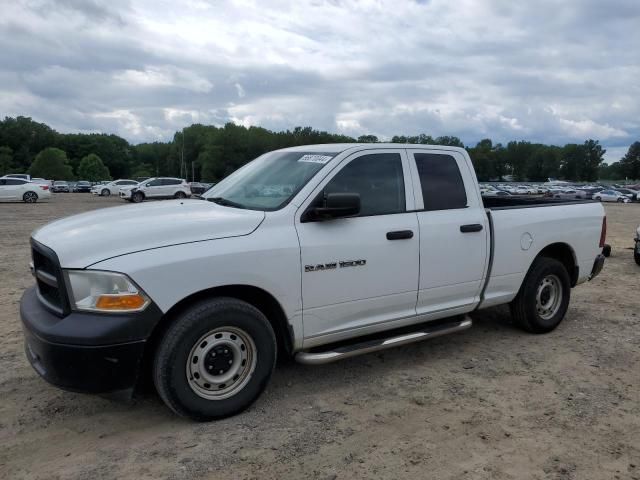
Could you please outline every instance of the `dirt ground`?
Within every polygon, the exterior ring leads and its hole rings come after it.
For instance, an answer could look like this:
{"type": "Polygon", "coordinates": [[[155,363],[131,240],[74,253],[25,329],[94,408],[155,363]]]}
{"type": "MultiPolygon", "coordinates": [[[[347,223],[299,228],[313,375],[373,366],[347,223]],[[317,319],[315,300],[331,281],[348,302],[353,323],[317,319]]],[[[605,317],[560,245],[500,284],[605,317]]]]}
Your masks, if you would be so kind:
{"type": "Polygon", "coordinates": [[[25,360],[17,305],[24,289],[34,283],[28,271],[30,231],[56,218],[120,203],[118,199],[95,198],[84,194],[58,194],[49,204],[0,204],[0,479],[208,478],[347,479],[392,478],[453,479],[640,479],[640,269],[632,259],[632,237],[640,219],[640,204],[606,206],[612,255],[598,279],[574,289],[568,316],[554,333],[536,336],[524,333],[512,327],[506,307],[474,313],[475,326],[469,331],[324,366],[279,365],[265,394],[246,413],[221,421],[200,425],[175,417],[152,392],[129,404],[57,390],[40,379],[25,360]]]}

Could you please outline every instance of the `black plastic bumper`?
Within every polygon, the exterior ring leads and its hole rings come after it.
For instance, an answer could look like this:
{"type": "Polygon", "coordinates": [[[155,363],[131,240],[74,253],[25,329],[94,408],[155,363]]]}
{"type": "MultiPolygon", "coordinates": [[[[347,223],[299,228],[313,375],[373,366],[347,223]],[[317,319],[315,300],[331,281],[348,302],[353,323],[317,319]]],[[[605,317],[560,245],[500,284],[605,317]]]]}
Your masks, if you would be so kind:
{"type": "Polygon", "coordinates": [[[590,273],[589,280],[590,280],[597,276],[602,270],[604,265],[605,260],[605,256],[603,254],[599,254],[595,259],[591,274],[590,273]]]}
{"type": "Polygon", "coordinates": [[[25,339],[25,350],[27,358],[38,374],[51,384],[67,390],[91,393],[107,393],[125,390],[131,390],[135,387],[141,368],[146,342],[153,328],[162,315],[156,305],[150,305],[142,314],[128,315],[110,315],[73,313],[61,318],[46,310],[37,297],[36,290],[34,286],[26,291],[21,301],[20,312],[25,339]]]}

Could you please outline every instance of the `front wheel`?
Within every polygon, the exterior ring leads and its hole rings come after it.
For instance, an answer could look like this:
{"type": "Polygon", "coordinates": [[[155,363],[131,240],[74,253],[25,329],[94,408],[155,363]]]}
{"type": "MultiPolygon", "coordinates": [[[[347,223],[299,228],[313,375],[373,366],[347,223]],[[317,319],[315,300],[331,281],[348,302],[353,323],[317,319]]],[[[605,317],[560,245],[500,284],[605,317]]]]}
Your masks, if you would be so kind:
{"type": "Polygon", "coordinates": [[[595,199],[593,200],[600,201],[598,202],[602,201],[601,197],[597,196],[593,198],[595,199]]]}
{"type": "Polygon", "coordinates": [[[622,198],[618,198],[617,201],[617,203],[623,203],[624,200],[622,198]]]}
{"type": "Polygon", "coordinates": [[[232,298],[223,298],[199,302],[180,314],[166,332],[155,354],[153,369],[154,383],[159,394],[168,407],[178,414],[199,421],[207,421],[232,415],[241,412],[254,402],[267,385],[275,365],[277,348],[274,331],[264,314],[248,303],[232,298]]]}
{"type": "Polygon", "coordinates": [[[34,192],[30,191],[24,193],[23,197],[23,201],[26,203],[36,203],[38,199],[38,195],[34,192]]]}
{"type": "Polygon", "coordinates": [[[516,323],[525,330],[534,333],[548,333],[557,327],[563,319],[568,309],[571,291],[569,275],[564,265],[555,259],[544,257],[540,257],[535,260],[524,281],[517,296],[510,304],[511,314],[516,323]]]}
{"type": "Polygon", "coordinates": [[[101,196],[110,196],[111,194],[110,190],[108,189],[103,189],[101,192],[101,196]]]}
{"type": "Polygon", "coordinates": [[[131,197],[131,201],[135,203],[139,203],[143,201],[145,197],[143,196],[145,195],[140,192],[135,192],[131,197]]]}
{"type": "Polygon", "coordinates": [[[640,243],[636,243],[636,245],[634,251],[634,259],[637,265],[640,265],[640,243]]]}

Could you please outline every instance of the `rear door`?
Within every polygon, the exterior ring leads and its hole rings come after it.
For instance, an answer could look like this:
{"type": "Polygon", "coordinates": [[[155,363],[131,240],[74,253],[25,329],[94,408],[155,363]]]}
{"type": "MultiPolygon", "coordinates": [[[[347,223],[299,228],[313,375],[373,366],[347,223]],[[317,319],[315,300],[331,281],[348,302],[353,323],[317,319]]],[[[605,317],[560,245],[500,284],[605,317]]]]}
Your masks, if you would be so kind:
{"type": "Polygon", "coordinates": [[[405,151],[401,149],[365,150],[346,158],[317,188],[296,213],[296,227],[301,245],[303,310],[305,346],[309,347],[324,341],[337,340],[388,328],[400,318],[408,322],[415,318],[415,306],[418,281],[418,224],[414,206],[412,184],[405,151]],[[358,216],[324,221],[301,222],[300,218],[304,211],[318,202],[328,193],[359,193],[361,200],[361,211],[358,216]]]}
{"type": "Polygon", "coordinates": [[[420,271],[416,310],[418,315],[433,315],[437,317],[467,312],[473,309],[478,302],[488,256],[489,235],[488,220],[476,188],[475,175],[470,169],[463,155],[458,151],[409,149],[408,153],[411,167],[414,173],[417,215],[420,229],[420,271]]]}

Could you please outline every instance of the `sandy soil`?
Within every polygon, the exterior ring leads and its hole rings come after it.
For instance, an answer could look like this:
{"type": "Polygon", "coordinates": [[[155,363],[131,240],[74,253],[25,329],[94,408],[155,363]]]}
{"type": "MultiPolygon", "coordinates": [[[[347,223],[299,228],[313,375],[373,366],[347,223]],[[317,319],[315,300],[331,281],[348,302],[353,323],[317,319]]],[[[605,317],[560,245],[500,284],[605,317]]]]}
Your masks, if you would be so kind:
{"type": "Polygon", "coordinates": [[[631,250],[633,233],[640,220],[640,205],[606,205],[613,253],[600,277],[574,290],[568,317],[554,333],[535,337],[513,328],[505,307],[474,314],[475,327],[463,333],[314,368],[291,363],[280,364],[267,391],[248,412],[226,420],[207,424],[193,424],[171,414],[154,394],[146,394],[131,406],[92,396],[63,392],[43,382],[24,359],[17,306],[23,289],[33,283],[28,270],[30,231],[56,218],[119,203],[117,199],[94,198],[83,194],[58,194],[49,204],[0,204],[0,380],[0,479],[212,478],[346,479],[359,478],[508,479],[640,479],[640,268],[634,264],[631,250]]]}

